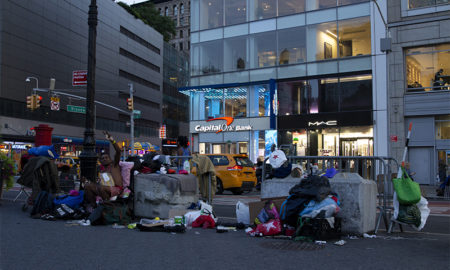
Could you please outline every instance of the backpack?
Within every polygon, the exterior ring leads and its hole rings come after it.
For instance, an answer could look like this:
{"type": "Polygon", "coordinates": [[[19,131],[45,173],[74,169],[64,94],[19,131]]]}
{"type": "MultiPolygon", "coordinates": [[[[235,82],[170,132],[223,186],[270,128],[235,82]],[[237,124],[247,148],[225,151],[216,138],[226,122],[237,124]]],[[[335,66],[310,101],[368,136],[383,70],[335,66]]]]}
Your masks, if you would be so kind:
{"type": "Polygon", "coordinates": [[[106,225],[114,224],[127,225],[132,222],[131,221],[131,212],[126,203],[119,201],[107,201],[102,204],[103,208],[102,215],[103,223],[106,225]]]}
{"type": "Polygon", "coordinates": [[[34,206],[33,207],[30,215],[32,216],[38,214],[42,215],[44,214],[48,214],[52,212],[54,207],[52,195],[50,194],[46,191],[41,191],[36,198],[34,202],[34,206]]]}
{"type": "Polygon", "coordinates": [[[298,215],[305,207],[311,199],[296,196],[296,194],[291,194],[282,204],[280,208],[280,217],[283,222],[288,224],[291,226],[296,226],[298,215]]]}

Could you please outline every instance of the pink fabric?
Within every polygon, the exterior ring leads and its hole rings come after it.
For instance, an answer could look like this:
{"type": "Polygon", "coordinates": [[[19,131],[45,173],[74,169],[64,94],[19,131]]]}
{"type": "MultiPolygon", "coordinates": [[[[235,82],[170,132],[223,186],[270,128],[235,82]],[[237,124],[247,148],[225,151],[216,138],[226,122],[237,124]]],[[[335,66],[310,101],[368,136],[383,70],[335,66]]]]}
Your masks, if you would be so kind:
{"type": "MultiPolygon", "coordinates": [[[[133,168],[134,164],[133,162],[124,162],[120,161],[119,164],[123,181],[123,185],[124,195],[127,194],[129,194],[131,192],[128,188],[130,184],[130,179],[131,169],[133,168]]],[[[116,195],[111,195],[114,196],[116,195]]]]}

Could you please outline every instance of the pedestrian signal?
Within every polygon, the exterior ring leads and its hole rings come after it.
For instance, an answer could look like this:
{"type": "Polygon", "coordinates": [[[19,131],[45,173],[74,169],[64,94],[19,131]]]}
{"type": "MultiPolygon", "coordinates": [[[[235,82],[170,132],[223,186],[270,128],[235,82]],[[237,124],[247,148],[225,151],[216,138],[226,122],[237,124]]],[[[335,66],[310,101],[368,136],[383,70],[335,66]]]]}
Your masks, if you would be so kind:
{"type": "Polygon", "coordinates": [[[127,102],[128,110],[129,110],[133,111],[133,99],[131,98],[127,98],[127,102]]]}
{"type": "Polygon", "coordinates": [[[33,101],[34,101],[33,96],[27,96],[27,108],[32,110],[35,108],[34,104],[35,105],[33,101]]]}

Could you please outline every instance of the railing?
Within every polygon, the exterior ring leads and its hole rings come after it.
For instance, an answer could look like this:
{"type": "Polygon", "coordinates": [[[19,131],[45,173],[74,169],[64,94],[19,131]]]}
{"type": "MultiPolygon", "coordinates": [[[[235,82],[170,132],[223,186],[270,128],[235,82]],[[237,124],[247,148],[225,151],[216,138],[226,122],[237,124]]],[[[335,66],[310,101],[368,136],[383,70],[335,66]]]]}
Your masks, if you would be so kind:
{"type": "MultiPolygon", "coordinates": [[[[380,211],[375,230],[376,234],[382,218],[387,229],[389,225],[388,220],[388,215],[392,210],[393,186],[391,181],[396,175],[399,165],[395,159],[390,157],[366,156],[348,156],[344,157],[336,156],[288,156],[288,161],[292,164],[296,164],[300,165],[305,173],[310,174],[314,173],[318,174],[326,172],[327,169],[333,167],[339,172],[358,173],[362,178],[375,181],[378,191],[378,205],[377,207],[380,211]],[[315,166],[317,166],[318,172],[313,172],[315,166]]],[[[266,172],[265,170],[265,166],[262,166],[262,181],[265,181],[266,172]]],[[[268,158],[263,162],[266,163],[268,158]]]]}

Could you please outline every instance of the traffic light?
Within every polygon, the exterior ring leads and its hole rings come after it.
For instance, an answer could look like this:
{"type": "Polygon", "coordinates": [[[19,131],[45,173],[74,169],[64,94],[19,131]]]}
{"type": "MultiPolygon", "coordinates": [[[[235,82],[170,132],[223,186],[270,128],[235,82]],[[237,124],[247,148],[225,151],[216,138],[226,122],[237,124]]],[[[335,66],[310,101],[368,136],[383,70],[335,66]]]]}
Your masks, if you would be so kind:
{"type": "Polygon", "coordinates": [[[127,98],[127,102],[128,110],[133,111],[134,107],[133,109],[133,98],[127,98]]]}
{"type": "Polygon", "coordinates": [[[35,109],[38,109],[39,108],[41,104],[40,105],[42,98],[42,97],[36,94],[32,95],[34,96],[35,102],[35,109]]]}
{"type": "Polygon", "coordinates": [[[33,96],[27,96],[27,108],[33,110],[35,106],[34,105],[34,101],[33,96]]]}

